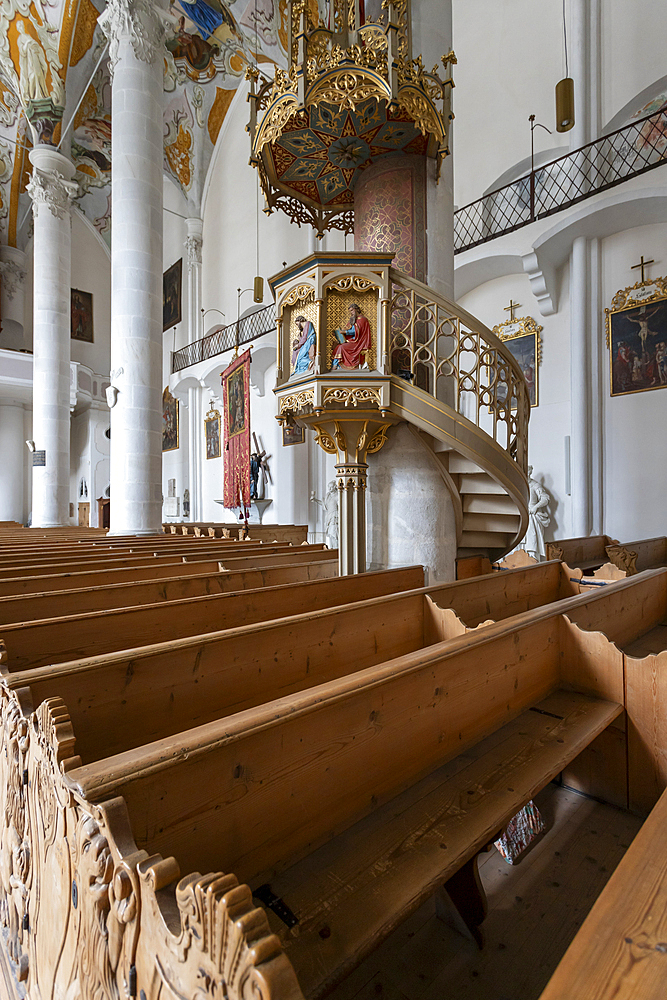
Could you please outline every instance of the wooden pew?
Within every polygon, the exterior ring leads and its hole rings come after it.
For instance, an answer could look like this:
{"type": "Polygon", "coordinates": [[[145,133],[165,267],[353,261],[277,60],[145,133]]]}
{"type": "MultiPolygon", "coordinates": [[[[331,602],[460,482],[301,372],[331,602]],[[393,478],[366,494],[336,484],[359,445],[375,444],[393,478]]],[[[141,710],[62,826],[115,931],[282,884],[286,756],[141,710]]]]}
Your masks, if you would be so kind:
{"type": "MultiPolygon", "coordinates": [[[[4,645],[7,665],[10,670],[19,670],[153,644],[213,633],[217,634],[226,629],[277,618],[304,614],[361,600],[377,598],[403,591],[423,595],[423,590],[415,591],[415,586],[424,583],[423,567],[409,567],[404,569],[381,571],[356,576],[295,583],[258,589],[226,592],[144,606],[66,616],[28,623],[10,624],[0,627],[0,648],[4,645]]],[[[339,623],[334,626],[339,630],[346,627],[339,623]]]]}
{"type": "Polygon", "coordinates": [[[280,566],[231,572],[216,570],[212,573],[196,573],[187,576],[179,575],[154,579],[102,584],[88,587],[49,591],[27,595],[0,597],[0,623],[5,624],[20,621],[26,622],[121,608],[145,606],[235,591],[277,586],[309,580],[329,579],[337,576],[337,564],[329,558],[323,561],[287,564],[280,566]]]}
{"type": "MultiPolygon", "coordinates": [[[[204,558],[200,561],[183,560],[167,563],[154,561],[125,568],[109,568],[76,572],[58,572],[41,575],[0,578],[0,596],[24,595],[62,589],[93,587],[102,583],[154,580],[171,577],[217,573],[226,570],[232,572],[255,568],[267,568],[279,565],[302,564],[311,562],[323,565],[337,561],[337,550],[305,551],[299,547],[281,553],[228,559],[224,561],[204,558]]],[[[324,575],[336,575],[326,571],[324,575]]]]}
{"type": "Polygon", "coordinates": [[[541,995],[540,1000],[636,1000],[664,1000],[666,989],[665,958],[667,934],[667,792],[664,791],[596,902],[541,995]]]}
{"type": "Polygon", "coordinates": [[[547,783],[621,712],[622,674],[617,668],[599,679],[595,695],[563,690],[584,662],[561,663],[558,616],[550,616],[516,629],[506,623],[365,669],[110,758],[67,768],[67,780],[78,797],[101,804],[123,795],[137,846],[151,854],[174,853],[182,871],[230,871],[257,892],[267,883],[299,919],[298,937],[271,914],[268,921],[295,967],[305,996],[318,998],[340,979],[398,923],[470,860],[531,796],[547,783]]]}
{"type": "MultiPolygon", "coordinates": [[[[11,555],[0,561],[0,574],[7,577],[11,576],[34,575],[58,570],[64,572],[97,566],[122,567],[137,565],[148,560],[153,562],[210,558],[230,558],[234,556],[249,557],[252,553],[293,552],[296,548],[286,543],[225,543],[218,540],[207,541],[195,545],[171,546],[164,549],[137,550],[127,549],[116,550],[112,552],[98,551],[52,555],[11,555]]],[[[319,545],[298,547],[302,551],[322,550],[325,546],[319,545]]]]}
{"type": "MultiPolygon", "coordinates": [[[[598,634],[585,632],[548,605],[465,635],[355,670],[365,652],[372,658],[393,637],[406,642],[415,636],[415,594],[401,595],[401,617],[392,601],[366,602],[336,612],[346,628],[322,629],[330,614],[302,616],[286,646],[279,629],[295,628],[295,618],[227,632],[249,684],[254,661],[258,698],[281,695],[226,716],[225,698],[236,697],[219,672],[219,716],[192,730],[168,730],[201,709],[212,711],[212,670],[233,669],[231,644],[216,665],[199,659],[175,687],[155,666],[155,691],[175,698],[158,704],[158,721],[170,733],[155,744],[141,744],[153,723],[153,703],[129,725],[126,704],[143,695],[134,682],[149,686],[139,650],[114,682],[109,671],[88,689],[89,678],[107,662],[39,668],[6,677],[3,698],[19,697],[26,713],[37,707],[32,737],[16,767],[41,776],[25,793],[37,797],[47,772],[75,794],[60,793],[78,862],[64,864],[61,850],[34,861],[47,866],[36,880],[55,903],[72,897],[72,872],[81,916],[98,912],[84,900],[99,876],[84,867],[88,849],[76,839],[87,830],[90,844],[107,843],[118,891],[108,916],[110,929],[123,900],[141,896],[141,924],[120,932],[119,969],[133,966],[137,992],[149,990],[159,960],[162,979],[174,995],[191,996],[204,971],[219,983],[221,958],[209,943],[219,934],[238,934],[242,969],[267,984],[267,995],[292,1000],[301,995],[279,946],[293,961],[306,995],[321,996],[394,926],[462,867],[472,878],[476,853],[552,774],[571,769],[571,760],[611,723],[620,729],[619,705],[623,700],[623,654],[598,634]],[[219,868],[238,876],[266,899],[265,884],[298,916],[299,935],[255,908],[249,893],[233,876],[198,875],[219,868]],[[97,756],[119,727],[128,743],[115,757],[97,756]],[[383,634],[374,633],[373,604],[387,607],[383,634]],[[283,658],[278,664],[258,636],[279,640],[283,658]],[[69,685],[71,712],[61,704],[55,684],[69,685]],[[194,872],[178,883],[178,863],[152,853],[175,854],[183,870],[194,872]],[[291,689],[299,659],[303,675],[301,688],[291,689]],[[317,685],[318,669],[340,671],[317,685]],[[202,946],[183,950],[191,932],[202,946]],[[350,609],[357,615],[357,633],[350,630],[350,609]]],[[[666,571],[654,571],[597,593],[566,599],[570,615],[589,605],[588,622],[598,625],[612,592],[630,603],[650,579],[665,578],[666,571]]],[[[69,966],[54,960],[41,939],[30,945],[57,976],[69,966]]],[[[236,979],[228,983],[230,1000],[245,996],[236,979]]],[[[15,758],[11,755],[0,762],[0,775],[15,758]]],[[[422,613],[433,608],[421,593],[422,613]]]]}
{"type": "MultiPolygon", "coordinates": [[[[170,529],[172,533],[187,536],[205,535],[211,537],[230,537],[234,539],[242,539],[245,531],[245,526],[243,522],[226,523],[214,522],[196,522],[180,523],[170,522],[163,526],[165,530],[170,529]]],[[[307,541],[308,525],[278,525],[249,523],[250,539],[261,539],[285,541],[294,544],[301,544],[307,541]]]]}
{"type": "MultiPolygon", "coordinates": [[[[132,607],[120,606],[112,613],[100,611],[67,615],[57,599],[51,599],[52,618],[37,613],[32,621],[8,621],[0,630],[0,638],[6,646],[9,668],[14,670],[75,659],[142,645],[213,632],[235,625],[291,615],[411,589],[423,583],[423,574],[408,571],[396,577],[396,584],[376,591],[376,575],[367,574],[362,577],[361,590],[352,577],[324,583],[319,590],[332,596],[317,604],[318,587],[305,596],[308,585],[287,588],[285,598],[273,593],[246,594],[230,601],[228,585],[223,596],[218,592],[198,597],[183,597],[179,600],[132,607]],[[364,589],[364,580],[368,581],[368,593],[364,589]],[[263,609],[258,617],[257,606],[263,609]]],[[[426,611],[424,645],[458,635],[491,620],[500,620],[577,594],[579,589],[559,562],[549,562],[503,574],[496,574],[418,590],[418,595],[430,598],[426,611]]],[[[3,599],[17,611],[25,606],[25,599],[17,609],[16,599],[3,599]]],[[[31,600],[28,604],[40,606],[40,601],[31,600]]]]}
{"type": "Polygon", "coordinates": [[[567,563],[570,567],[585,570],[591,570],[597,568],[607,561],[606,546],[618,544],[617,541],[605,535],[560,539],[554,542],[546,543],[547,559],[559,559],[567,563]]]}
{"type": "Polygon", "coordinates": [[[648,569],[667,565],[667,536],[660,536],[654,538],[638,540],[622,544],[612,544],[607,546],[606,551],[612,564],[629,575],[648,569]]]}

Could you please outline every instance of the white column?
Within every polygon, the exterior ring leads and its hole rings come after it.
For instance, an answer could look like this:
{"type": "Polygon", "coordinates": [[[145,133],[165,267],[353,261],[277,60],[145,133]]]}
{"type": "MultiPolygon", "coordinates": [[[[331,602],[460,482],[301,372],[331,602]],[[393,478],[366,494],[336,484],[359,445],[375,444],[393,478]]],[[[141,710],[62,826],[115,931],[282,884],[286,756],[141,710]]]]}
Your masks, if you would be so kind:
{"type": "Polygon", "coordinates": [[[2,473],[0,477],[0,520],[11,520],[23,524],[24,514],[24,463],[28,454],[24,434],[24,408],[21,402],[12,403],[0,402],[0,456],[2,456],[2,473]]]}
{"type": "Polygon", "coordinates": [[[0,312],[1,321],[0,348],[19,350],[26,348],[24,332],[24,318],[26,257],[25,253],[17,248],[2,244],[0,248],[0,271],[1,279],[0,312]]]}
{"type": "Polygon", "coordinates": [[[574,81],[575,113],[575,123],[570,132],[570,149],[576,149],[590,141],[590,59],[589,0],[570,0],[570,21],[568,35],[569,57],[569,72],[574,81]]]}
{"type": "Polygon", "coordinates": [[[589,248],[585,237],[577,237],[573,243],[570,259],[570,329],[571,379],[571,443],[570,448],[572,521],[571,532],[574,537],[587,536],[591,531],[591,377],[588,305],[589,248]]]}
{"type": "Polygon", "coordinates": [[[163,72],[163,10],[145,0],[111,0],[99,20],[110,43],[109,51],[112,74],[112,230],[111,383],[116,391],[110,417],[110,431],[111,534],[150,535],[161,531],[161,483],[162,273],[162,195],[163,149],[162,116],[163,72]]]}
{"type": "Polygon", "coordinates": [[[33,527],[49,527],[69,524],[70,434],[70,298],[71,276],[71,200],[77,186],[71,181],[75,171],[73,164],[51,146],[39,145],[30,152],[33,174],[27,189],[33,201],[34,228],[33,385],[33,437],[37,450],[45,451],[45,465],[33,467],[33,527]]]}
{"type": "MultiPolygon", "coordinates": [[[[202,264],[203,220],[195,216],[186,220],[187,234],[186,238],[188,326],[187,331],[188,343],[194,343],[203,336],[201,311],[202,291],[202,264]]],[[[192,521],[202,521],[201,486],[199,467],[201,460],[198,437],[204,432],[200,418],[200,387],[190,387],[188,391],[188,484],[190,495],[190,517],[192,521]]]]}
{"type": "MultiPolygon", "coordinates": [[[[442,164],[440,178],[436,184],[436,168],[435,161],[427,159],[427,202],[426,206],[427,272],[426,284],[449,299],[454,300],[453,207],[453,127],[450,132],[450,153],[442,164]]],[[[444,73],[440,59],[452,49],[452,0],[419,0],[412,4],[412,53],[414,59],[421,55],[425,66],[439,65],[440,73],[444,73]]]]}

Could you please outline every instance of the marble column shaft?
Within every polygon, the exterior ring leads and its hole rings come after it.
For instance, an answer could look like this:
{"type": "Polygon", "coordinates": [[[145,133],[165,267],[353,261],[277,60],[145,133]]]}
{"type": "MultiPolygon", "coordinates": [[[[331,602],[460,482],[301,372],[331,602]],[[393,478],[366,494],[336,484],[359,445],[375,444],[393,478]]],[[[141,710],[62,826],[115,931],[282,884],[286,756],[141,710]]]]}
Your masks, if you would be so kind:
{"type": "Polygon", "coordinates": [[[34,225],[33,386],[33,437],[37,451],[45,451],[45,466],[33,466],[33,527],[51,527],[69,524],[70,435],[70,327],[71,249],[71,199],[77,186],[71,180],[76,170],[71,162],[51,146],[36,146],[30,154],[34,174],[27,188],[33,202],[34,225]]]}
{"type": "MultiPolygon", "coordinates": [[[[185,243],[187,264],[187,314],[188,320],[187,335],[189,344],[196,342],[202,335],[201,301],[202,297],[202,244],[203,220],[195,216],[186,220],[187,234],[185,243]]],[[[201,459],[200,438],[203,434],[203,421],[201,417],[201,390],[199,386],[188,388],[188,485],[190,496],[190,520],[195,521],[203,520],[201,489],[201,459]]]]}
{"type": "Polygon", "coordinates": [[[164,11],[145,0],[111,0],[99,21],[110,42],[110,66],[112,70],[112,229],[111,384],[116,390],[110,417],[110,430],[111,534],[150,535],[161,531],[162,399],[162,204],[163,142],[162,123],[164,11]]]}

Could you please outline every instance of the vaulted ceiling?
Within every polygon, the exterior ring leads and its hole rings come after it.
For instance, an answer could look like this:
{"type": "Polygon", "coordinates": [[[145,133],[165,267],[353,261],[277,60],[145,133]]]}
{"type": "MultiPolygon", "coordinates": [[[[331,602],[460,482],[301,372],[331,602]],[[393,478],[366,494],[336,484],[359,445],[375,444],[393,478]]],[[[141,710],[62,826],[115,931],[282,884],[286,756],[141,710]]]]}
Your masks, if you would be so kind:
{"type": "MultiPolygon", "coordinates": [[[[0,0],[0,243],[23,247],[29,237],[31,221],[30,202],[25,190],[32,169],[27,155],[34,140],[24,112],[29,100],[51,96],[56,104],[65,104],[63,128],[72,120],[61,149],[69,143],[80,190],[75,202],[106,242],[110,240],[111,86],[103,34],[96,21],[105,6],[104,0],[0,0]]],[[[176,25],[168,30],[165,47],[163,124],[164,140],[164,170],[182,190],[191,216],[200,213],[202,192],[212,153],[227,111],[249,63],[285,64],[286,36],[286,0],[171,0],[170,9],[176,25]]],[[[53,140],[59,142],[62,130],[59,126],[53,140]]]]}

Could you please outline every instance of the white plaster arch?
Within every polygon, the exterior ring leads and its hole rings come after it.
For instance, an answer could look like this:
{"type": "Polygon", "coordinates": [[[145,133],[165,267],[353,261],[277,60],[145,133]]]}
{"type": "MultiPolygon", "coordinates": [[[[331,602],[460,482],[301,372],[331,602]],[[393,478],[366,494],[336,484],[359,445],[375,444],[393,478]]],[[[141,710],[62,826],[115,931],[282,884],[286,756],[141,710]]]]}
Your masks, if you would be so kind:
{"type": "Polygon", "coordinates": [[[662,91],[667,92],[667,74],[657,80],[637,94],[618,111],[602,129],[602,135],[609,133],[621,127],[654,97],[662,91]]]}
{"type": "MultiPolygon", "coordinates": [[[[218,159],[221,154],[222,145],[231,123],[238,109],[237,106],[241,101],[245,102],[250,84],[246,81],[242,81],[239,85],[228,109],[219,132],[213,152],[210,158],[202,192],[201,203],[201,218],[205,219],[206,204],[211,181],[218,159]]],[[[250,142],[248,138],[248,156],[250,156],[250,142]]]]}
{"type": "Polygon", "coordinates": [[[73,209],[77,216],[85,225],[88,228],[104,251],[108,259],[111,259],[110,247],[107,244],[99,232],[78,205],[74,204],[73,209]]]}

